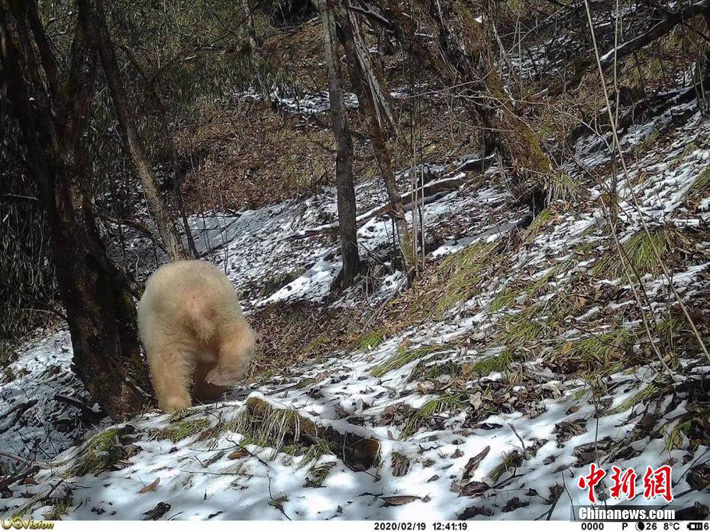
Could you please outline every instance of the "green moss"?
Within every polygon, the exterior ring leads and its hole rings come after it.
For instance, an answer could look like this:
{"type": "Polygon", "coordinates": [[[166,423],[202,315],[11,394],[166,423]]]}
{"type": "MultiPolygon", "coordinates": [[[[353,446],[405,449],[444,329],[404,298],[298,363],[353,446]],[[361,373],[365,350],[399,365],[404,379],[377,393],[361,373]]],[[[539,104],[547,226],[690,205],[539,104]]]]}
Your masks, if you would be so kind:
{"type": "Polygon", "coordinates": [[[389,372],[400,368],[411,362],[433,353],[449,351],[452,346],[443,345],[422,346],[413,350],[409,350],[405,342],[398,347],[396,354],[391,357],[382,363],[374,367],[371,372],[372,375],[379,378],[389,372]]]}

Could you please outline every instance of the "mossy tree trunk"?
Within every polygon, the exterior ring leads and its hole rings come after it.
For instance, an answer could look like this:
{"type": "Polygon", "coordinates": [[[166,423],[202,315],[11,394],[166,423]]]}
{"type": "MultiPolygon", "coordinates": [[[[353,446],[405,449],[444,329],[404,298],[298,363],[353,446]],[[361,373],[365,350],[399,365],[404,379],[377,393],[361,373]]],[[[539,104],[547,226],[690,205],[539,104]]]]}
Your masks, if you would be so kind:
{"type": "Polygon", "coordinates": [[[474,110],[478,115],[485,130],[484,137],[486,152],[497,150],[510,173],[509,188],[516,201],[530,205],[534,212],[544,208],[545,178],[550,170],[550,164],[532,130],[515,112],[513,101],[505,90],[503,80],[495,66],[492,57],[492,48],[494,41],[490,25],[490,17],[485,5],[465,0],[453,0],[439,4],[436,0],[418,0],[427,1],[432,19],[439,22],[438,27],[439,43],[445,58],[455,69],[459,76],[459,82],[476,80],[469,89],[474,110]]]}
{"type": "MultiPolygon", "coordinates": [[[[38,187],[51,230],[52,254],[74,349],[74,368],[97,403],[112,417],[121,418],[138,412],[146,402],[145,390],[149,389],[145,364],[140,354],[133,301],[121,274],[108,258],[100,238],[92,210],[87,132],[97,70],[95,55],[91,51],[81,24],[77,25],[70,53],[67,77],[60,81],[57,66],[58,62],[41,25],[35,0],[0,0],[0,59],[7,84],[12,116],[19,122],[27,152],[27,164],[38,187]]],[[[87,15],[80,8],[79,17],[87,15]]]]}
{"type": "Polygon", "coordinates": [[[484,148],[487,154],[498,152],[507,169],[509,177],[507,185],[516,202],[528,204],[535,213],[543,207],[546,197],[546,178],[550,171],[550,164],[533,132],[528,125],[517,113],[512,100],[505,90],[503,80],[496,68],[492,56],[493,36],[485,3],[466,0],[415,0],[416,18],[403,14],[399,0],[382,0],[382,10],[398,40],[410,51],[418,66],[438,72],[445,85],[466,87],[462,90],[465,103],[483,131],[484,148]],[[423,33],[438,35],[436,46],[431,47],[418,36],[423,33]]]}

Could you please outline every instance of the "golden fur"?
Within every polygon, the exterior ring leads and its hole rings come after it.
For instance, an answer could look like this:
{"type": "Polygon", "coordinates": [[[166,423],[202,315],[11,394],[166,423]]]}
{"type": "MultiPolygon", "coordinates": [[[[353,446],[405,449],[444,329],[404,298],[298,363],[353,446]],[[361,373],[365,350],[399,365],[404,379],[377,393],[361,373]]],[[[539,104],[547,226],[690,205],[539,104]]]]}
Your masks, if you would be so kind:
{"type": "Polygon", "coordinates": [[[192,406],[191,389],[196,400],[218,400],[227,386],[242,378],[254,354],[255,335],[242,314],[237,295],[229,279],[215,266],[206,261],[190,260],[169,263],[156,270],[148,280],[138,311],[138,323],[141,340],[146,350],[153,385],[161,410],[171,412],[192,406]]]}

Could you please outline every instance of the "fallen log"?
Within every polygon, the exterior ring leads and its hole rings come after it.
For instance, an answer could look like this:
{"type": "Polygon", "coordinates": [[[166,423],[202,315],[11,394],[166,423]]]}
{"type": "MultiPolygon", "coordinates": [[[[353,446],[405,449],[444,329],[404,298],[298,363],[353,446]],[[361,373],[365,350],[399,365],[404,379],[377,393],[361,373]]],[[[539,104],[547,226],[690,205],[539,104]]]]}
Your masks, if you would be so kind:
{"type": "Polygon", "coordinates": [[[276,448],[294,443],[300,443],[308,446],[315,445],[327,445],[328,449],[342,460],[345,465],[354,471],[364,471],[376,466],[379,461],[380,444],[377,439],[364,437],[358,434],[340,431],[330,426],[321,425],[291,409],[276,408],[265,400],[251,396],[246,403],[246,410],[242,417],[239,429],[253,437],[257,441],[265,439],[276,448]]]}

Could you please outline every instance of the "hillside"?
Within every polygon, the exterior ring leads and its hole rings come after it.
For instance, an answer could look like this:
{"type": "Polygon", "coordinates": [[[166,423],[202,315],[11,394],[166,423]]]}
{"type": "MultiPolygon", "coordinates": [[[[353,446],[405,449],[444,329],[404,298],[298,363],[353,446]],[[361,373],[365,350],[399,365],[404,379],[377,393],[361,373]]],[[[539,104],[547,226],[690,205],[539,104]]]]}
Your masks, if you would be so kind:
{"type": "MultiPolygon", "coordinates": [[[[595,466],[608,472],[594,491],[598,502],[609,507],[629,502],[611,495],[613,467],[637,473],[635,504],[675,509],[677,520],[710,518],[710,125],[707,87],[709,2],[505,2],[476,5],[452,0],[407,3],[392,0],[346,3],[355,14],[335,12],[344,109],[352,147],[357,247],[362,268],[345,289],[338,202],[343,143],[336,136],[328,84],[333,81],[316,3],[286,0],[267,5],[240,3],[237,22],[234,2],[115,4],[108,12],[129,112],[146,148],[141,165],[110,87],[105,57],[95,77],[93,100],[83,134],[87,157],[47,157],[49,161],[89,162],[77,172],[33,182],[32,145],[23,120],[0,122],[0,217],[9,229],[0,238],[0,348],[0,515],[65,520],[570,520],[591,495],[581,484],[595,466]],[[244,313],[258,335],[256,358],[245,378],[220,401],[165,415],[155,405],[139,345],[114,330],[131,316],[147,278],[160,265],[174,258],[149,188],[164,205],[179,246],[223,269],[239,293],[244,313]],[[133,348],[144,373],[134,386],[141,408],[113,414],[89,373],[127,363],[109,357],[133,348]],[[46,216],[42,189],[64,180],[81,185],[51,208],[71,205],[68,229],[87,223],[80,245],[52,225],[61,215],[46,216]],[[66,308],[88,293],[70,268],[83,261],[110,273],[87,308],[66,308]],[[670,465],[673,501],[644,495],[644,475],[670,465]],[[415,244],[413,267],[396,221],[398,207],[415,244]],[[360,55],[352,59],[345,20],[361,30],[360,55]],[[108,322],[75,319],[105,309],[108,322]],[[68,249],[49,251],[58,237],[68,249]],[[89,350],[99,364],[86,366],[89,350]]],[[[77,47],[68,3],[43,21],[64,66],[77,47]]],[[[59,137],[75,123],[59,114],[42,113],[59,137]]],[[[0,91],[0,117],[26,110],[0,91]]],[[[77,90],[72,77],[45,100],[58,106],[65,91],[77,90]]],[[[13,74],[2,52],[0,89],[13,74]]],[[[0,6],[0,30],[13,13],[0,6]]],[[[33,91],[53,83],[29,77],[33,91]]]]}
{"type": "MultiPolygon", "coordinates": [[[[335,219],[334,192],[328,188],[304,201],[291,200],[232,215],[215,213],[191,219],[200,244],[248,296],[245,300],[258,328],[263,306],[308,301],[319,304],[322,313],[364,314],[346,345],[334,350],[325,336],[319,357],[308,359],[281,343],[280,362],[235,390],[228,401],[172,416],[147,413],[119,426],[104,421],[87,430],[89,406],[69,368],[71,345],[63,330],[30,347],[7,369],[0,393],[3,403],[2,447],[22,456],[31,448],[38,468],[29,481],[4,487],[3,510],[38,517],[142,519],[153,509],[166,519],[448,519],[482,517],[521,519],[569,519],[571,505],[583,504],[587,494],[575,485],[591,462],[644,471],[647,466],[673,465],[674,504],[688,509],[688,516],[707,516],[709,471],[707,464],[707,371],[710,361],[698,347],[669,288],[669,281],[649,256],[649,237],[661,249],[675,288],[703,331],[707,328],[708,209],[707,166],[710,153],[705,141],[710,127],[691,102],[671,107],[651,122],[629,128],[620,139],[629,161],[631,188],[623,183],[617,238],[643,281],[643,315],[649,320],[650,342],[632,289],[618,264],[599,203],[600,183],[585,182],[585,174],[605,174],[609,156],[602,142],[588,135],[579,140],[567,170],[579,186],[568,202],[556,201],[527,228],[515,228],[523,212],[507,209],[504,191],[468,173],[464,184],[437,197],[422,209],[427,229],[441,243],[433,252],[428,274],[404,292],[401,275],[388,272],[389,220],[377,216],[360,227],[361,245],[384,262],[370,290],[351,290],[333,300],[327,290],[338,268],[338,250],[322,236],[294,238],[335,219]],[[296,415],[348,436],[375,439],[379,449],[333,453],[327,437],[293,436],[296,415]],[[265,287],[272,279],[294,278],[276,290],[265,287]],[[682,124],[666,119],[683,115],[682,124]]],[[[383,201],[377,185],[366,180],[356,188],[362,213],[383,201]]],[[[435,179],[464,177],[441,168],[435,179]]]]}

